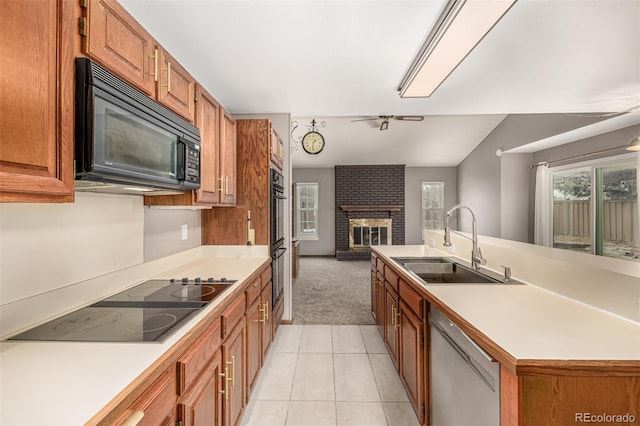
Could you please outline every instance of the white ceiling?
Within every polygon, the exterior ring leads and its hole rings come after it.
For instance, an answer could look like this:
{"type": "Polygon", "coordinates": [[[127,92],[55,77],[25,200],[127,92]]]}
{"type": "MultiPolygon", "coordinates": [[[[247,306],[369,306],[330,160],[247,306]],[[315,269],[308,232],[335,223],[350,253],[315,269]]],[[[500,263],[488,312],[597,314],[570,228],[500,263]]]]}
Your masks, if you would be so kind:
{"type": "MultiPolygon", "coordinates": [[[[357,164],[362,157],[363,146],[381,154],[386,163],[456,165],[508,114],[623,111],[640,104],[640,0],[519,0],[505,16],[430,98],[401,99],[395,89],[444,6],[445,0],[413,1],[390,0],[368,1],[316,1],[120,0],[124,7],[206,87],[232,113],[289,113],[302,124],[310,117],[326,121],[327,149],[319,157],[293,155],[294,165],[357,164]],[[388,131],[381,132],[365,123],[350,123],[354,117],[385,114],[429,115],[422,123],[391,122],[388,131]],[[418,160],[415,153],[429,153],[418,160]]],[[[367,153],[368,160],[379,162],[379,158],[367,153]]]]}

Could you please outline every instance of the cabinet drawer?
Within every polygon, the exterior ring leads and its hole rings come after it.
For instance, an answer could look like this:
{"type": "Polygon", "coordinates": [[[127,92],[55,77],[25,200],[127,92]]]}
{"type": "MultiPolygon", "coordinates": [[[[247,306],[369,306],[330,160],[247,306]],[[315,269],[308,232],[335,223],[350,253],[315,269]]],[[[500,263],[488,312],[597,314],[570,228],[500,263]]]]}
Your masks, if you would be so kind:
{"type": "Polygon", "coordinates": [[[269,282],[270,282],[272,278],[272,273],[270,265],[261,272],[261,280],[263,289],[269,282]]]}
{"type": "Polygon", "coordinates": [[[390,267],[386,266],[384,271],[384,275],[385,279],[396,291],[397,293],[398,289],[398,285],[399,277],[390,267]]]}
{"type": "Polygon", "coordinates": [[[384,263],[382,259],[378,258],[377,261],[377,267],[378,271],[380,271],[383,275],[384,273],[384,263]]]}
{"type": "Polygon", "coordinates": [[[262,287],[260,278],[256,278],[245,290],[246,300],[246,305],[248,309],[253,303],[260,295],[262,287]]]}
{"type": "Polygon", "coordinates": [[[423,298],[412,288],[403,280],[399,278],[399,296],[414,313],[421,319],[423,319],[423,298]]]}
{"type": "Polygon", "coordinates": [[[376,255],[372,254],[371,257],[371,261],[370,259],[372,269],[376,269],[377,267],[377,259],[378,259],[376,255]]]}
{"type": "Polygon", "coordinates": [[[191,347],[186,352],[177,362],[178,395],[182,395],[187,392],[206,367],[213,356],[220,347],[221,341],[220,320],[218,319],[205,331],[204,331],[198,341],[191,347]]]}
{"type": "Polygon", "coordinates": [[[226,338],[233,330],[236,326],[238,324],[243,320],[245,311],[245,297],[237,297],[235,301],[230,305],[222,315],[222,339],[226,338]]]}
{"type": "Polygon", "coordinates": [[[175,374],[172,368],[164,373],[147,389],[145,393],[138,398],[120,418],[116,420],[115,424],[122,424],[131,418],[135,412],[142,412],[144,417],[136,424],[139,426],[164,425],[169,425],[175,423],[175,409],[176,405],[175,384],[175,374]]]}

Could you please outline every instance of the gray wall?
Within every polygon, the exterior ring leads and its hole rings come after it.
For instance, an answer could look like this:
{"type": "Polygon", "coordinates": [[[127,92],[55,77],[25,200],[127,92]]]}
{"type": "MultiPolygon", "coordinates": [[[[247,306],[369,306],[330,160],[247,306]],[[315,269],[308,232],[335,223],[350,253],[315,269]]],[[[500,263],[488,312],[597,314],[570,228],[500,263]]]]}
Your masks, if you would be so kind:
{"type": "Polygon", "coordinates": [[[326,255],[331,256],[335,256],[335,173],[334,168],[294,168],[292,174],[293,182],[318,183],[319,196],[318,221],[318,233],[319,239],[314,241],[308,240],[301,241],[300,246],[300,255],[307,256],[313,255],[322,256],[326,255]]]}
{"type": "Polygon", "coordinates": [[[201,245],[201,217],[200,210],[168,209],[159,209],[144,207],[144,248],[143,250],[145,262],[180,252],[192,248],[197,247],[201,245]],[[183,224],[186,224],[188,229],[188,238],[185,240],[180,239],[182,234],[181,229],[183,224]]]}
{"type": "MultiPolygon", "coordinates": [[[[501,228],[502,224],[501,213],[502,207],[501,191],[503,179],[508,182],[511,177],[502,175],[501,158],[496,156],[496,151],[499,147],[503,151],[539,140],[602,120],[602,118],[588,118],[559,114],[517,114],[507,116],[485,139],[480,145],[465,158],[458,168],[458,201],[471,207],[476,214],[478,222],[478,234],[501,238],[501,228]]],[[[467,232],[471,232],[471,215],[465,212],[458,215],[459,229],[467,232]]],[[[519,191],[529,193],[529,185],[523,185],[523,179],[518,178],[513,180],[518,183],[518,187],[512,189],[511,194],[519,191]]],[[[514,230],[510,229],[508,234],[513,236],[514,230]]]]}
{"type": "MultiPolygon", "coordinates": [[[[451,207],[457,203],[457,167],[427,168],[412,168],[405,168],[405,244],[422,244],[421,225],[421,183],[429,181],[445,181],[445,210],[451,207]]],[[[300,255],[335,255],[335,174],[333,168],[293,168],[293,182],[319,182],[319,241],[302,241],[300,247],[300,255]]]]}
{"type": "Polygon", "coordinates": [[[501,203],[501,209],[500,238],[523,242],[529,242],[533,240],[533,218],[530,214],[530,204],[534,202],[529,190],[530,177],[536,173],[528,167],[532,162],[532,154],[503,154],[500,161],[501,173],[501,187],[500,191],[501,203]]]}
{"type": "Polygon", "coordinates": [[[407,167],[405,170],[405,244],[423,244],[421,213],[421,182],[444,182],[445,193],[444,202],[445,212],[457,203],[457,167],[432,167],[428,168],[420,167],[407,167]]]}

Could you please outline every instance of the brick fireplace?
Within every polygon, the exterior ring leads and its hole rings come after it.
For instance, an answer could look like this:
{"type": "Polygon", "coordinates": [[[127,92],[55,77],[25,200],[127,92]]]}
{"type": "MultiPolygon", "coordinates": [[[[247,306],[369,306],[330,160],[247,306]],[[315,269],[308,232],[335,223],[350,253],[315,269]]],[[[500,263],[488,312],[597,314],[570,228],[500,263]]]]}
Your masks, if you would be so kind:
{"type": "MultiPolygon", "coordinates": [[[[356,246],[352,243],[350,248],[350,219],[367,219],[372,221],[378,245],[383,232],[387,232],[389,240],[395,245],[403,245],[405,240],[405,218],[404,211],[405,197],[404,193],[405,181],[404,165],[351,165],[351,166],[335,166],[335,199],[336,203],[335,220],[335,250],[337,260],[362,260],[369,259],[372,227],[360,229],[360,243],[356,246]],[[389,230],[381,231],[377,219],[391,219],[391,224],[389,230]],[[364,232],[369,232],[368,244],[364,244],[364,232]]],[[[351,237],[353,241],[353,224],[351,237]]]]}

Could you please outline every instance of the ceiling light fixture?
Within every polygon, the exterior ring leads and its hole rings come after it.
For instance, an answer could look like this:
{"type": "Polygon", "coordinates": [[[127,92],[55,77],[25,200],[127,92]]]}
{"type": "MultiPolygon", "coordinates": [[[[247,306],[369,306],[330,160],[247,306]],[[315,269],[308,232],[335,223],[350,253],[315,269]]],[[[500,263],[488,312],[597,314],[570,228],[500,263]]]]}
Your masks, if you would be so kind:
{"type": "Polygon", "coordinates": [[[401,97],[429,97],[484,37],[502,17],[517,0],[449,0],[425,42],[403,78],[398,89],[401,97]]]}
{"type": "Polygon", "coordinates": [[[632,140],[631,141],[627,147],[626,150],[631,151],[640,151],[640,136],[639,136],[637,137],[636,137],[632,140]]]}

